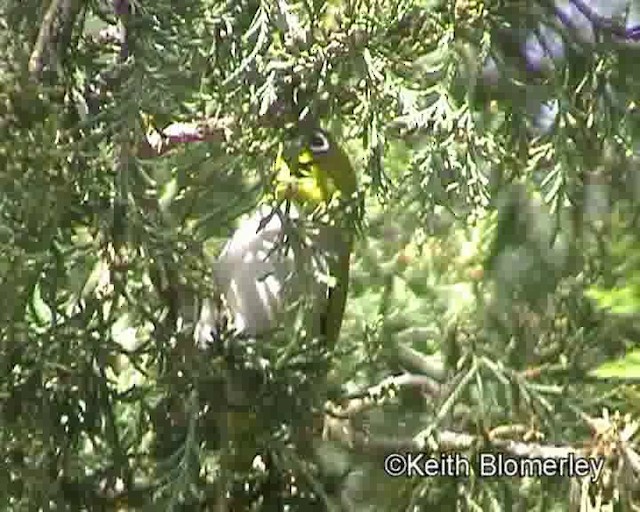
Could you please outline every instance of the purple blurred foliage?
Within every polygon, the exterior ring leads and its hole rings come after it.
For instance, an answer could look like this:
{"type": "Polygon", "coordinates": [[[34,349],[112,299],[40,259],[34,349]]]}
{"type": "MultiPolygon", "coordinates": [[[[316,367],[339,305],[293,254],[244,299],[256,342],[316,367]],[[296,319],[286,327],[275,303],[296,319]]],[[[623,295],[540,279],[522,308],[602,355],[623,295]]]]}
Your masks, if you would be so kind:
{"type": "Polygon", "coordinates": [[[571,31],[580,43],[591,45],[595,43],[595,33],[593,24],[587,16],[570,0],[556,0],[555,5],[556,14],[561,23],[571,31]]]}
{"type": "Polygon", "coordinates": [[[551,72],[554,68],[554,64],[563,60],[565,53],[564,42],[560,34],[546,24],[540,24],[538,30],[530,32],[527,36],[522,47],[522,53],[529,70],[537,73],[544,72],[551,72]]]}
{"type": "Polygon", "coordinates": [[[596,28],[607,31],[623,40],[640,41],[640,6],[637,0],[570,0],[570,2],[592,22],[596,28]]]}

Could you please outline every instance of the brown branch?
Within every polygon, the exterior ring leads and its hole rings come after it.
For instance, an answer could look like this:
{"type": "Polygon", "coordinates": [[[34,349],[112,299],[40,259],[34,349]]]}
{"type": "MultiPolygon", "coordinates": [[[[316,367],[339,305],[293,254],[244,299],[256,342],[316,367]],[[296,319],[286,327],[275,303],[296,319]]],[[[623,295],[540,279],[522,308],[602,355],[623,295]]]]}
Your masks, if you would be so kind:
{"type": "Polygon", "coordinates": [[[397,389],[404,387],[422,387],[430,381],[428,377],[412,375],[400,375],[386,378],[358,397],[347,399],[341,404],[330,402],[326,403],[323,430],[323,438],[343,445],[353,451],[367,454],[382,455],[394,452],[440,452],[476,450],[480,448],[495,450],[515,457],[534,458],[565,459],[570,455],[608,456],[616,451],[616,447],[625,446],[626,450],[635,453],[629,441],[639,427],[637,422],[633,421],[629,415],[623,417],[618,413],[610,415],[605,411],[602,418],[592,418],[585,415],[583,419],[590,427],[593,433],[592,440],[577,447],[569,445],[548,445],[537,442],[542,436],[523,425],[509,425],[497,427],[486,433],[474,434],[449,430],[425,429],[418,435],[411,437],[399,437],[377,436],[357,429],[355,420],[358,415],[393,398],[397,389]],[[529,443],[528,438],[535,440],[529,443]]]}
{"type": "Polygon", "coordinates": [[[346,405],[337,405],[330,402],[326,404],[325,409],[326,413],[339,418],[351,418],[376,406],[381,405],[387,401],[395,395],[397,390],[404,388],[418,388],[422,391],[432,396],[438,396],[442,386],[428,376],[409,374],[402,374],[395,376],[391,376],[384,379],[378,384],[369,388],[363,392],[348,396],[346,405]]]}
{"type": "Polygon", "coordinates": [[[28,62],[28,71],[33,80],[40,80],[43,70],[47,65],[54,71],[57,64],[57,59],[61,59],[64,46],[69,44],[74,23],[80,10],[80,7],[77,0],[51,0],[40,25],[39,32],[28,62]]]}
{"type": "Polygon", "coordinates": [[[566,458],[570,454],[578,455],[584,453],[585,449],[568,446],[548,445],[496,438],[490,439],[480,435],[473,435],[468,433],[445,430],[436,432],[425,442],[415,438],[403,437],[374,436],[361,431],[355,431],[350,421],[326,415],[323,436],[327,440],[334,441],[348,448],[352,451],[372,455],[383,455],[394,452],[422,452],[426,451],[438,453],[455,451],[462,452],[483,447],[487,449],[493,449],[516,457],[537,458],[551,458],[555,459],[566,458]]]}
{"type": "Polygon", "coordinates": [[[215,142],[225,141],[229,139],[232,121],[228,118],[214,118],[201,121],[189,122],[180,122],[172,123],[161,131],[163,132],[152,131],[145,137],[140,140],[137,152],[138,156],[142,158],[155,158],[162,155],[181,144],[204,141],[215,142]]]}
{"type": "Polygon", "coordinates": [[[28,69],[31,76],[35,79],[39,79],[41,73],[45,63],[45,53],[48,49],[49,56],[52,52],[50,47],[55,35],[55,31],[54,27],[57,17],[58,10],[64,0],[51,0],[51,1],[41,23],[37,38],[28,63],[28,69]]]}
{"type": "Polygon", "coordinates": [[[428,355],[416,350],[404,343],[399,343],[397,348],[399,361],[402,366],[409,371],[416,372],[430,377],[441,383],[446,377],[446,369],[441,357],[428,355]]]}

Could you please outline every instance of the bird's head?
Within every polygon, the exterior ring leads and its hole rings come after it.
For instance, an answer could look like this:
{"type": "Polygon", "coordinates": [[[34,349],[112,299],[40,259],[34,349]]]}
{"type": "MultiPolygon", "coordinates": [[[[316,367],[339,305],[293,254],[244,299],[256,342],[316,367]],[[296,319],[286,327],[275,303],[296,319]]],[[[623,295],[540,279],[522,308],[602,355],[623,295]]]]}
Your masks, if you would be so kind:
{"type": "Polygon", "coordinates": [[[356,192],[357,184],[356,174],[346,154],[343,150],[327,132],[319,128],[314,128],[305,131],[293,145],[285,151],[282,147],[275,162],[275,196],[281,200],[288,199],[309,212],[319,207],[328,205],[332,200],[347,200],[356,192]]]}

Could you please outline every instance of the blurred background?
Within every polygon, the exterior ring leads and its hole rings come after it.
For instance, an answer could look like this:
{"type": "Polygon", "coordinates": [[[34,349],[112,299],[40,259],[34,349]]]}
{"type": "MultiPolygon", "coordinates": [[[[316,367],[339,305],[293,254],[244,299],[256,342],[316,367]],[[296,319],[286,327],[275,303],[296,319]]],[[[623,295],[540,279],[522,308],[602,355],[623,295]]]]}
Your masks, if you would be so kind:
{"type": "Polygon", "coordinates": [[[490,510],[638,510],[640,459],[635,451],[640,398],[640,225],[640,1],[380,0],[184,0],[4,0],[0,5],[0,504],[1,510],[343,510],[347,511],[490,510]],[[192,342],[198,299],[212,293],[211,263],[243,214],[252,210],[268,186],[268,174],[279,145],[304,116],[313,116],[342,143],[358,173],[364,213],[354,250],[346,315],[327,379],[311,380],[312,355],[295,349],[295,325],[283,340],[255,348],[268,382],[250,412],[234,415],[223,429],[217,404],[224,369],[219,358],[203,354],[192,342]],[[384,455],[397,450],[458,451],[472,459],[481,448],[514,452],[514,442],[525,456],[545,456],[547,445],[606,458],[604,477],[596,482],[562,478],[391,478],[383,472],[384,455]]]}

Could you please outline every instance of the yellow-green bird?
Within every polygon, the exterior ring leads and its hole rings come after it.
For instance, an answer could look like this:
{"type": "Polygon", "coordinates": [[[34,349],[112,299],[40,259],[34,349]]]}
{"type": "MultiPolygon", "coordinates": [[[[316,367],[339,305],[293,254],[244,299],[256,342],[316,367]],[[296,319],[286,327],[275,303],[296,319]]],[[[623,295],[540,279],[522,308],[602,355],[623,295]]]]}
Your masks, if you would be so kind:
{"type": "MultiPolygon", "coordinates": [[[[253,213],[242,221],[223,249],[214,266],[214,277],[230,326],[240,334],[257,337],[284,326],[288,310],[299,298],[310,297],[311,322],[307,325],[313,335],[322,337],[330,347],[337,341],[345,308],[349,275],[349,263],[354,237],[352,206],[357,187],[356,174],[345,152],[325,130],[315,128],[306,130],[290,152],[281,150],[274,165],[274,191],[261,202],[253,213]]],[[[196,330],[196,339],[200,345],[213,342],[220,323],[219,301],[205,303],[196,330]]]]}

